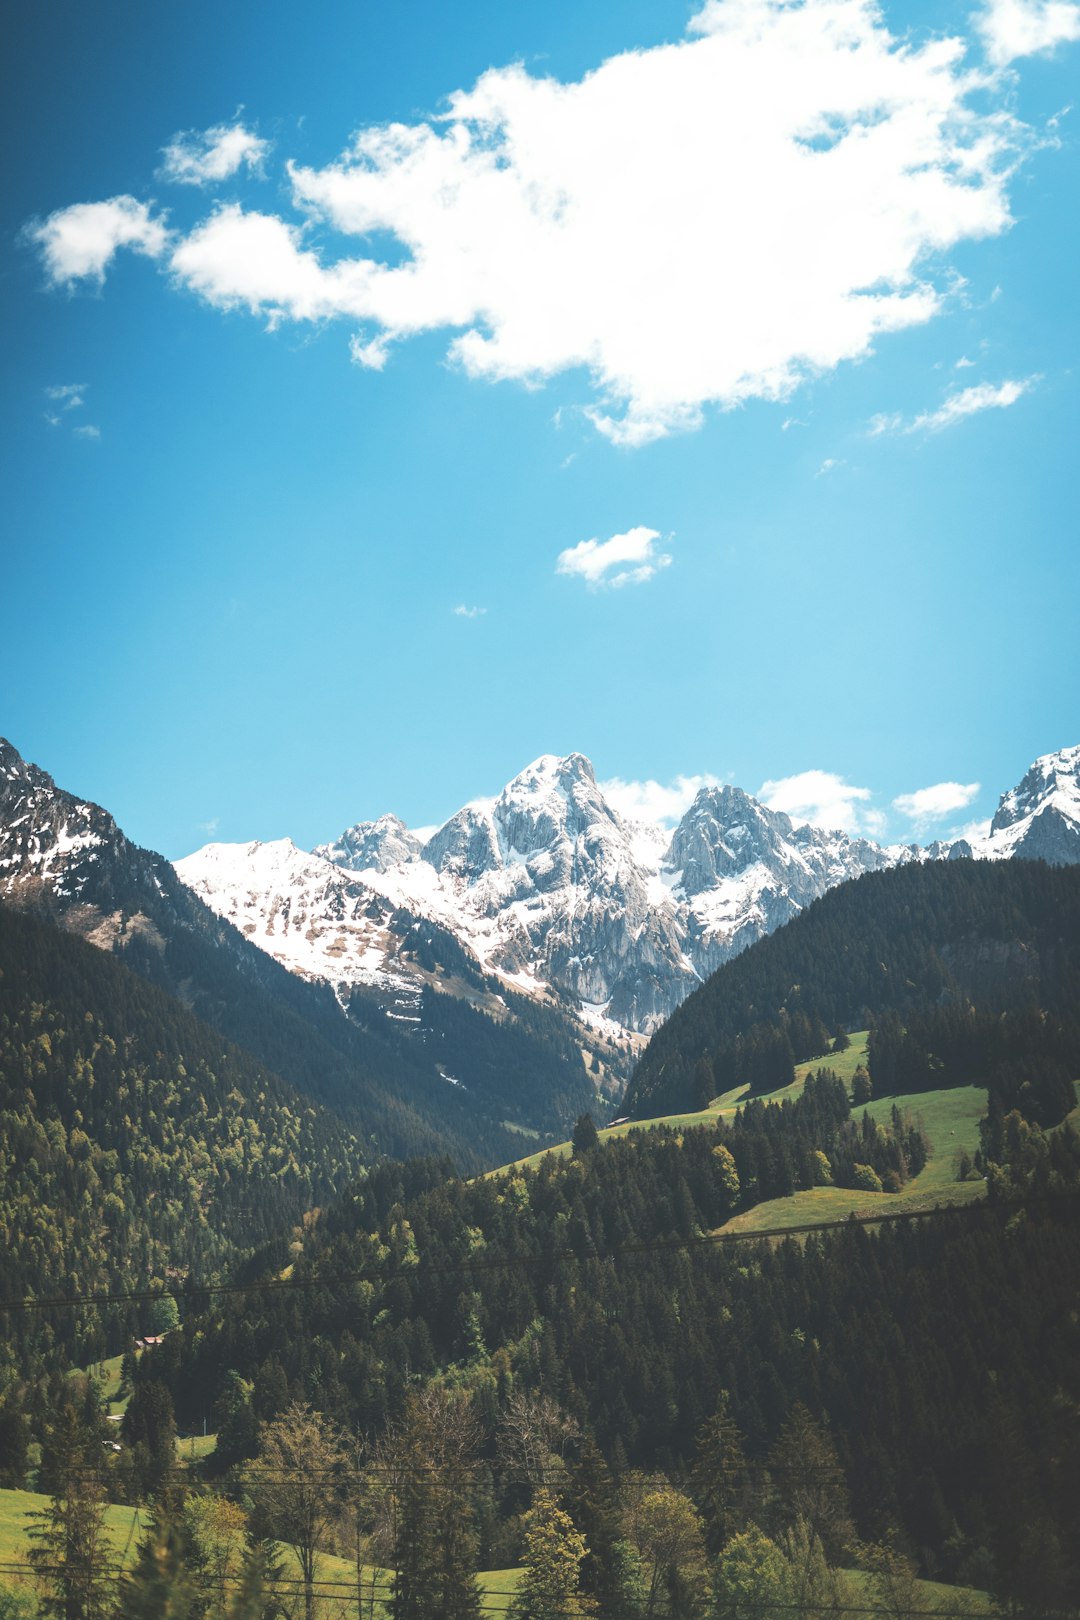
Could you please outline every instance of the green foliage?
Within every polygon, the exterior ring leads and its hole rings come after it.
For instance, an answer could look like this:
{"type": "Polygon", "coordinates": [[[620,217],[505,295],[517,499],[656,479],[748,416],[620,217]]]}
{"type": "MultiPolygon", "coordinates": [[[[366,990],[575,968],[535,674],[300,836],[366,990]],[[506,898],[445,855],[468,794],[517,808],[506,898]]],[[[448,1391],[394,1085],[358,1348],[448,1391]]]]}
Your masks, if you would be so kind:
{"type": "Polygon", "coordinates": [[[580,1590],[580,1567],[587,1551],[584,1538],[547,1488],[540,1486],[525,1520],[525,1570],[509,1612],[513,1620],[565,1620],[595,1612],[594,1601],[580,1590]]]}
{"type": "Polygon", "coordinates": [[[851,1101],[854,1107],[863,1106],[871,1101],[873,1094],[873,1086],[868,1069],[862,1063],[856,1068],[852,1081],[851,1101]]]}
{"type": "Polygon", "coordinates": [[[802,1402],[795,1403],[770,1452],[767,1463],[774,1493],[770,1516],[777,1531],[802,1525],[811,1544],[818,1544],[835,1564],[854,1547],[855,1535],[846,1475],[833,1439],[824,1425],[815,1420],[802,1402]]]}
{"type": "Polygon", "coordinates": [[[789,1567],[783,1553],[755,1524],[750,1524],[725,1545],[714,1568],[713,1579],[713,1616],[718,1620],[766,1620],[771,1615],[789,1612],[789,1567]]]}
{"type": "Polygon", "coordinates": [[[639,1555],[644,1591],[643,1613],[647,1620],[662,1615],[678,1620],[693,1620],[700,1610],[698,1601],[706,1582],[706,1563],[702,1520],[690,1498],[662,1478],[631,1478],[625,1487],[627,1532],[639,1555]]]}
{"type": "Polygon", "coordinates": [[[394,1620],[423,1620],[436,1615],[449,1620],[477,1620],[481,1612],[473,1504],[466,1482],[479,1436],[467,1396],[433,1386],[423,1395],[409,1394],[402,1423],[382,1446],[383,1493],[389,1500],[393,1532],[394,1577],[391,1611],[394,1620]]]}
{"type": "Polygon", "coordinates": [[[180,1317],[176,1299],[171,1295],[166,1294],[152,1301],[148,1313],[148,1331],[153,1335],[164,1335],[179,1325],[180,1317]]]}
{"type": "Polygon", "coordinates": [[[342,1440],[322,1416],[303,1403],[294,1403],[279,1417],[261,1427],[257,1460],[246,1470],[245,1485],[254,1505],[255,1519],[265,1537],[287,1544],[296,1556],[304,1586],[306,1620],[313,1620],[315,1605],[314,1583],[318,1556],[327,1546],[338,1510],[346,1465],[346,1456],[342,1440]]]}
{"type": "Polygon", "coordinates": [[[106,1494],[95,1469],[100,1444],[92,1430],[85,1427],[69,1401],[58,1414],[51,1433],[53,1493],[46,1508],[28,1513],[29,1563],[35,1577],[41,1614],[59,1620],[105,1620],[111,1610],[116,1564],[106,1529],[106,1494]]]}
{"type": "Polygon", "coordinates": [[[160,1380],[152,1379],[137,1383],[120,1426],[124,1446],[119,1463],[127,1485],[126,1498],[138,1501],[158,1495],[174,1471],[176,1430],[172,1401],[168,1390],[160,1380]]]}
{"type": "Polygon", "coordinates": [[[572,1136],[572,1150],[574,1157],[581,1158],[597,1150],[600,1144],[597,1129],[591,1114],[585,1113],[578,1118],[572,1136]]]}
{"type": "MultiPolygon", "coordinates": [[[[775,1175],[778,1149],[810,1159],[816,1132],[843,1146],[837,1165],[891,1151],[889,1104],[873,1104],[881,1119],[849,1121],[844,1084],[813,1075],[802,1107],[753,1101],[738,1123],[609,1139],[587,1161],[547,1158],[535,1166],[465,1184],[433,1164],[381,1165],[307,1232],[292,1269],[303,1288],[221,1299],[169,1337],[172,1387],[182,1418],[198,1418],[224,1367],[246,1413],[267,1364],[288,1387],[313,1389],[329,1417],[372,1442],[402,1420],[410,1388],[450,1381],[475,1390],[483,1457],[503,1458],[503,1417],[513,1399],[537,1400],[548,1390],[593,1433],[609,1467],[688,1472],[721,1387],[751,1475],[747,1515],[778,1539],[801,1515],[835,1558],[854,1530],[869,1543],[894,1526],[936,1575],[966,1580],[994,1557],[999,1508],[1066,1538],[1068,1493],[1051,1485],[1080,1471],[1080,1441],[1058,1414],[1080,1398],[1073,1311],[1080,1282],[1080,1221],[1075,1220],[1080,1144],[1072,1131],[1003,1127],[1003,1146],[1015,1144],[1017,1160],[992,1172],[991,1204],[936,1221],[836,1232],[805,1243],[707,1246],[698,1239],[725,1221],[729,1209],[714,1150],[721,1145],[761,1178],[775,1175]],[[997,1460],[1005,1427],[988,1416],[982,1367],[993,1367],[1023,1454],[1040,1461],[1029,1493],[1018,1503],[997,1460]],[[824,1457],[823,1470],[796,1489],[806,1457],[824,1457]]],[[[494,1527],[522,1510],[521,1486],[506,1482],[506,1497],[484,1506],[484,1536],[501,1536],[498,1562],[514,1561],[508,1533],[494,1527]]],[[[695,1477],[693,1491],[714,1547],[720,1515],[695,1477]]]]}
{"type": "Polygon", "coordinates": [[[160,1503],[147,1534],[140,1546],[134,1567],[121,1586],[118,1620],[191,1620],[197,1612],[197,1597],[187,1561],[183,1523],[177,1501],[169,1499],[160,1503]]]}

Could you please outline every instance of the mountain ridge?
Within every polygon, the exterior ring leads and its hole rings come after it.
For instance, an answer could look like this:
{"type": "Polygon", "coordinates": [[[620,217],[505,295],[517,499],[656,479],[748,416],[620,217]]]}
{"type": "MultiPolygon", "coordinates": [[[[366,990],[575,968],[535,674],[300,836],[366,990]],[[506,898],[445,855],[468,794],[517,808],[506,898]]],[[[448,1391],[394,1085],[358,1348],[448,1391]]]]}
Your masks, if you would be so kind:
{"type": "Polygon", "coordinates": [[[903,864],[963,857],[1080,860],[1080,747],[1037,759],[1019,785],[1005,794],[986,836],[929,843],[881,845],[867,838],[799,823],[730,784],[702,787],[674,829],[629,820],[608,802],[589,759],[579,753],[540,756],[493,797],[472,799],[424,840],[392,814],[355,825],[308,855],[290,845],[287,898],[258,878],[279,845],[209,845],[176,863],[176,870],[212,907],[297,971],[337,975],[343,984],[393,988],[395,952],[385,928],[394,911],[430,920],[449,932],[475,961],[478,970],[530,995],[555,999],[595,1033],[617,1040],[648,1035],[711,973],[842,881],[903,864]],[[303,943],[293,913],[306,920],[303,943]]]}

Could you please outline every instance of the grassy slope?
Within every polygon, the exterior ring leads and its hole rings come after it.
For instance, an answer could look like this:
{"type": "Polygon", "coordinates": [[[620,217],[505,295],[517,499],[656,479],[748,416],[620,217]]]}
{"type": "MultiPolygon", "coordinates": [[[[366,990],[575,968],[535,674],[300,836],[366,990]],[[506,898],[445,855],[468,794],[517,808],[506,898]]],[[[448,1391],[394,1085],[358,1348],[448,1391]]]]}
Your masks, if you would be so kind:
{"type": "MultiPolygon", "coordinates": [[[[898,1194],[876,1194],[837,1188],[818,1188],[763,1203],[732,1219],[723,1231],[751,1231],[845,1218],[850,1213],[873,1214],[932,1207],[940,1203],[964,1203],[983,1195],[986,1185],[982,1181],[956,1182],[953,1162],[960,1147],[972,1154],[979,1143],[978,1124],[986,1110],[986,1092],[974,1087],[961,1087],[908,1097],[886,1098],[870,1104],[868,1110],[875,1119],[888,1120],[894,1103],[919,1117],[932,1148],[925,1170],[898,1194]]],[[[747,1094],[746,1087],[738,1087],[717,1098],[704,1110],[615,1125],[599,1132],[603,1140],[665,1126],[678,1130],[712,1123],[718,1118],[732,1116],[747,1094]]],[[[853,1032],[849,1047],[844,1053],[830,1054],[797,1065],[792,1083],[768,1095],[770,1103],[792,1099],[801,1092],[807,1075],[823,1066],[832,1069],[849,1085],[858,1064],[865,1061],[868,1031],[853,1032]]],[[[542,1153],[529,1156],[490,1174],[499,1174],[520,1166],[536,1166],[546,1156],[542,1153]]],[[[547,1150],[562,1158],[570,1153],[569,1142],[547,1150]]]]}
{"type": "MultiPolygon", "coordinates": [[[[13,1565],[25,1565],[28,1546],[26,1514],[43,1510],[48,1504],[48,1496],[17,1490],[0,1490],[0,1590],[29,1590],[29,1578],[10,1571],[13,1565]]],[[[149,1511],[111,1504],[106,1510],[107,1529],[117,1556],[124,1555],[124,1567],[130,1569],[149,1519],[149,1511]]],[[[486,1613],[504,1613],[509,1606],[510,1596],[520,1577],[520,1570],[485,1571],[480,1577],[486,1613]]],[[[318,1580],[328,1583],[324,1590],[342,1595],[344,1588],[331,1583],[354,1585],[356,1578],[355,1564],[347,1558],[325,1555],[319,1561],[318,1580]]],[[[293,1555],[285,1553],[285,1567],[288,1578],[293,1580],[297,1572],[293,1555]]],[[[320,1605],[329,1614],[342,1614],[342,1604],[337,1600],[320,1605]]],[[[371,1568],[364,1568],[365,1590],[370,1590],[371,1568]]],[[[379,1587],[390,1578],[386,1572],[377,1572],[379,1587]]]]}
{"type": "Polygon", "coordinates": [[[984,1196],[986,1184],[981,1180],[959,1183],[955,1178],[954,1158],[962,1146],[972,1153],[979,1144],[978,1125],[986,1110],[986,1092],[973,1086],[931,1092],[906,1098],[887,1098],[870,1104],[867,1110],[876,1119],[887,1120],[894,1104],[909,1110],[920,1120],[932,1148],[926,1167],[897,1194],[873,1193],[830,1187],[816,1188],[762,1203],[730,1220],[722,1231],[754,1231],[838,1219],[852,1213],[863,1215],[884,1214],[970,1201],[984,1196]]]}
{"type": "MultiPolygon", "coordinates": [[[[24,1562],[28,1546],[26,1513],[42,1511],[48,1506],[49,1498],[40,1494],[17,1490],[0,1490],[0,1566],[24,1562]]],[[[130,1567],[147,1518],[146,1510],[138,1510],[122,1505],[109,1505],[106,1510],[106,1526],[117,1555],[126,1551],[125,1567],[130,1567]]],[[[10,1586],[18,1583],[18,1578],[3,1574],[0,1578],[0,1586],[10,1586]]]]}

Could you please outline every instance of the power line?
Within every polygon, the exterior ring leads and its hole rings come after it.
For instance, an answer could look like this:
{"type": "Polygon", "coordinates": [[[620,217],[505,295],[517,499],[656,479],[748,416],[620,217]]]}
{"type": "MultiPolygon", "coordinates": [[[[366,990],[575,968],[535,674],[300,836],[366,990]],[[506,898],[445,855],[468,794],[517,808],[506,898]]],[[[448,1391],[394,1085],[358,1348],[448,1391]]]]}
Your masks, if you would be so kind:
{"type": "Polygon", "coordinates": [[[268,1279],[248,1283],[194,1284],[184,1288],[149,1289],[0,1300],[0,1314],[95,1305],[133,1305],[169,1297],[190,1304],[202,1298],[252,1294],[300,1292],[360,1282],[385,1283],[404,1278],[482,1274],[533,1266],[565,1264],[570,1259],[582,1265],[647,1253],[713,1250],[732,1244],[816,1235],[825,1232],[984,1212],[982,1201],[964,1204],[936,1206],[932,1208],[848,1216],[829,1221],[753,1230],[720,1231],[684,1238],[658,1239],[620,1245],[585,1256],[565,1248],[546,1254],[508,1256],[504,1258],[467,1260],[447,1266],[419,1261],[390,1269],[370,1268],[325,1279],[317,1275],[268,1279]]]}

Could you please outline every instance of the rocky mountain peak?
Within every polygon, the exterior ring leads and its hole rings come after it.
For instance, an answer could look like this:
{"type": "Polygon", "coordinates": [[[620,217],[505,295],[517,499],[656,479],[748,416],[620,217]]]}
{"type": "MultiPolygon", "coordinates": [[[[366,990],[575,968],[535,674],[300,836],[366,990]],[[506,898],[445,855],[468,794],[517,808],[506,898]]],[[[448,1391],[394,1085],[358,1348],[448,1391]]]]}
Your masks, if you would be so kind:
{"type": "Polygon", "coordinates": [[[1042,859],[1052,864],[1071,864],[1080,860],[1080,745],[1038,757],[1016,787],[1002,795],[985,844],[977,853],[999,858],[1019,855],[1031,859],[1042,859]]]}
{"type": "Polygon", "coordinates": [[[99,807],[80,800],[58,788],[50,775],[28,761],[7,741],[0,738],[0,893],[31,892],[46,897],[57,895],[66,900],[80,898],[103,845],[121,836],[112,817],[99,807]]]}
{"type": "Polygon", "coordinates": [[[420,857],[424,845],[398,817],[392,814],[385,814],[372,821],[359,822],[345,831],[338,840],[316,847],[313,854],[355,871],[373,869],[382,872],[420,857]]]}
{"type": "Polygon", "coordinates": [[[785,864],[791,859],[788,844],[794,830],[786,814],[771,811],[736,786],[724,785],[702,787],[672,836],[665,864],[682,873],[680,884],[681,891],[690,897],[714,886],[718,880],[735,875],[761,861],[779,857],[785,864]]]}

